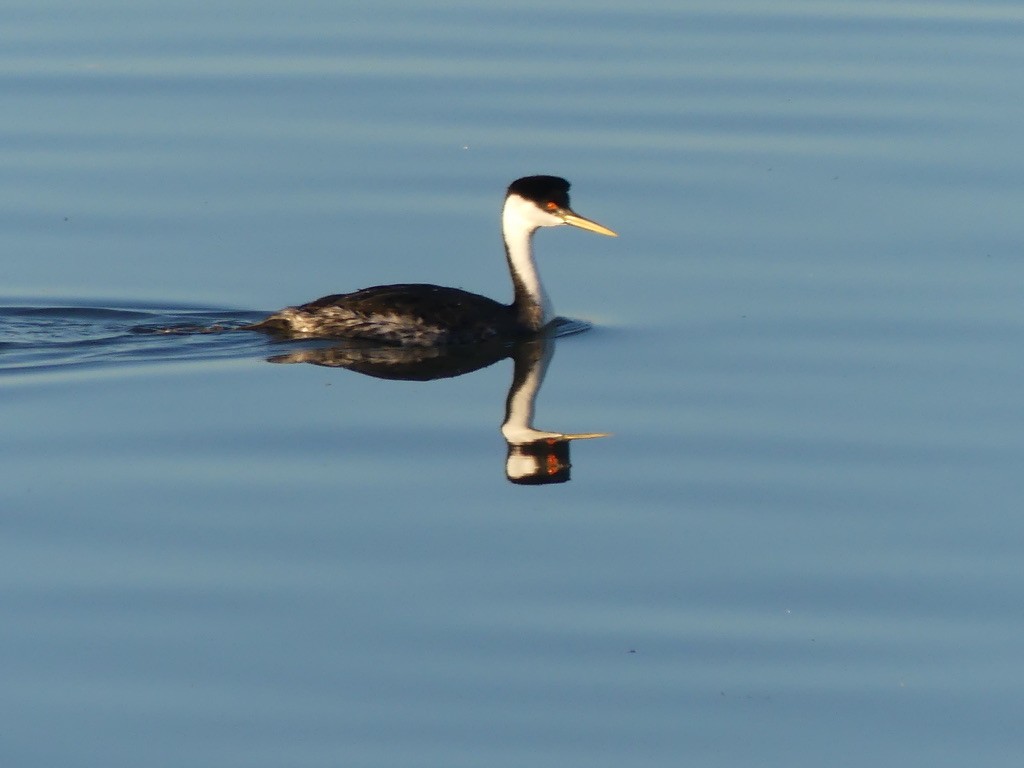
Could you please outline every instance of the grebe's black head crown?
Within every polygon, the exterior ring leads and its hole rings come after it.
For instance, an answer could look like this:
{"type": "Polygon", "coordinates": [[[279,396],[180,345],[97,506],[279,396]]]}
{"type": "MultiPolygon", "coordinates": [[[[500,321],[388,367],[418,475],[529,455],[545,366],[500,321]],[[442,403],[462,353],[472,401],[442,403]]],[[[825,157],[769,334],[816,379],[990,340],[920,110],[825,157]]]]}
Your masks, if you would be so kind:
{"type": "Polygon", "coordinates": [[[552,227],[566,224],[609,236],[616,236],[615,232],[593,221],[576,214],[570,207],[568,191],[570,183],[562,177],[539,175],[517,179],[508,188],[503,215],[506,237],[511,229],[532,232],[541,227],[552,227]]]}
{"type": "Polygon", "coordinates": [[[507,195],[515,194],[538,205],[538,207],[545,208],[548,203],[553,203],[560,209],[570,209],[568,191],[571,185],[565,178],[543,175],[522,177],[509,185],[507,195]]]}

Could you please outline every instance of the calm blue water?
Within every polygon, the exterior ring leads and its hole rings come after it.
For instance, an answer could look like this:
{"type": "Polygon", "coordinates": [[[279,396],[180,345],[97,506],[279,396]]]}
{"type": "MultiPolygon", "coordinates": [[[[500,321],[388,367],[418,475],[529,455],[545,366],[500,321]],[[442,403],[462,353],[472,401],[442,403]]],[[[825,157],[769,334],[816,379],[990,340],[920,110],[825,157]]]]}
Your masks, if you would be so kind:
{"type": "Polygon", "coordinates": [[[352,8],[336,3],[51,2],[7,3],[0,54],[0,425],[0,760],[11,766],[1016,766],[1021,756],[1024,443],[1024,281],[1020,138],[1024,121],[1024,10],[1016,3],[662,2],[495,5],[397,0],[352,8]],[[595,325],[536,354],[475,362],[475,372],[418,383],[358,373],[351,353],[320,344],[276,343],[251,333],[159,334],[157,327],[245,323],[281,306],[375,283],[429,280],[504,298],[509,292],[496,226],[504,186],[527,173],[557,173],[573,181],[573,206],[621,233],[617,240],[561,229],[538,234],[541,270],[559,312],[595,325]],[[512,483],[505,399],[544,372],[532,427],[611,436],[571,443],[569,482],[530,487],[512,483]]]}

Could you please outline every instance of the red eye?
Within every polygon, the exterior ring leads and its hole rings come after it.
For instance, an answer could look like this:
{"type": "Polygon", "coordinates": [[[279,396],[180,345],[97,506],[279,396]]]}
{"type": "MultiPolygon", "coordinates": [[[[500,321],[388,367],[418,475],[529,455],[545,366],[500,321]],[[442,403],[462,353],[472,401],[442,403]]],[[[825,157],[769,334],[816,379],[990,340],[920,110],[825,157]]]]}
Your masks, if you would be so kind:
{"type": "Polygon", "coordinates": [[[545,207],[550,211],[554,211],[558,209],[558,205],[554,202],[548,202],[545,207]]]}

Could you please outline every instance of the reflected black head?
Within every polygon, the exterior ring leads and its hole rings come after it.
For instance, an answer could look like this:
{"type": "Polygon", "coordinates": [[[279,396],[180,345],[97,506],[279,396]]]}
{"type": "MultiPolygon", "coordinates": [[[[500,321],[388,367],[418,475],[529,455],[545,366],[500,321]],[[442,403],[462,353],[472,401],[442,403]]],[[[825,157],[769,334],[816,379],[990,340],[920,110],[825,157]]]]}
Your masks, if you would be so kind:
{"type": "Polygon", "coordinates": [[[539,175],[520,178],[511,183],[507,191],[507,195],[516,194],[523,198],[537,203],[539,207],[545,207],[547,203],[553,202],[560,208],[569,208],[569,200],[568,191],[571,184],[563,178],[553,176],[539,175]]]}
{"type": "Polygon", "coordinates": [[[540,485],[564,483],[571,479],[570,440],[541,439],[524,443],[508,443],[506,470],[506,477],[510,482],[520,485],[540,485]],[[513,475],[508,472],[512,464],[512,459],[517,457],[527,457],[532,461],[523,463],[517,466],[518,473],[513,475]]]}

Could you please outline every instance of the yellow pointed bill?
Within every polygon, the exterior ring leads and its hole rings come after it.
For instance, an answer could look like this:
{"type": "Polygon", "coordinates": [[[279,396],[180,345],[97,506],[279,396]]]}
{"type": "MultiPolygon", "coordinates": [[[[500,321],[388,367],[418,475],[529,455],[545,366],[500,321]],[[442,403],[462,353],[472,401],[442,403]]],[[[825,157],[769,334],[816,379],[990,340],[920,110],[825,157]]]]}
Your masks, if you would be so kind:
{"type": "Polygon", "coordinates": [[[580,216],[569,210],[563,208],[558,214],[566,224],[594,232],[600,234],[614,237],[618,236],[616,232],[596,222],[580,216]]]}

